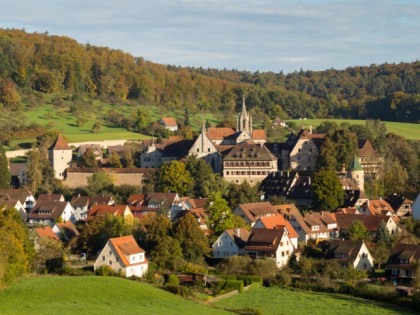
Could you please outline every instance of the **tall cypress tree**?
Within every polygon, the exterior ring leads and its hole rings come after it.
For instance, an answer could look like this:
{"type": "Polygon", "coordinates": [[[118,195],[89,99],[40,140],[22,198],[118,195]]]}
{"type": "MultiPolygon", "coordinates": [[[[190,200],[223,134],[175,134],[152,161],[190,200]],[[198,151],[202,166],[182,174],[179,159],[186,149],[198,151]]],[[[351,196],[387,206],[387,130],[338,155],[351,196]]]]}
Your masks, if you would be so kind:
{"type": "Polygon", "coordinates": [[[8,165],[8,160],[6,156],[6,153],[1,143],[0,144],[0,189],[3,189],[10,188],[11,180],[11,176],[10,171],[8,165]]]}

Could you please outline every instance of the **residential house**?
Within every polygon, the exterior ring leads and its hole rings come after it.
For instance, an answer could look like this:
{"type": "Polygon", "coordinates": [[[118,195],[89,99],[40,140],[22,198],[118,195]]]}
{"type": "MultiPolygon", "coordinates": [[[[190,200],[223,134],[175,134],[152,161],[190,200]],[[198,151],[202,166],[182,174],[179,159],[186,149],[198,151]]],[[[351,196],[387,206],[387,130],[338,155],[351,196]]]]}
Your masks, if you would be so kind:
{"type": "Polygon", "coordinates": [[[398,217],[408,217],[412,216],[412,209],[413,201],[406,198],[407,197],[396,195],[398,194],[393,194],[389,196],[384,200],[393,208],[393,209],[398,217]]]}
{"type": "Polygon", "coordinates": [[[37,202],[35,206],[31,211],[28,216],[28,220],[29,224],[37,224],[54,226],[58,220],[64,221],[70,221],[75,222],[74,210],[69,202],[51,202],[48,201],[44,202],[37,202]]]}
{"type": "Polygon", "coordinates": [[[150,213],[163,212],[167,212],[168,216],[171,220],[175,218],[178,213],[182,210],[183,203],[183,199],[179,197],[178,193],[159,193],[154,192],[144,195],[138,194],[130,196],[128,203],[131,208],[132,212],[136,215],[150,213]]]}
{"type": "Polygon", "coordinates": [[[247,180],[252,187],[263,180],[272,173],[277,171],[278,163],[277,159],[268,149],[264,144],[258,144],[251,140],[248,140],[235,146],[223,159],[223,178],[232,183],[240,184],[247,180]]]}
{"type": "Polygon", "coordinates": [[[276,263],[277,268],[281,268],[287,264],[289,259],[292,254],[294,249],[287,230],[285,226],[281,226],[276,229],[269,229],[253,228],[250,232],[246,245],[244,249],[248,255],[254,258],[261,258],[274,259],[276,263]]]}
{"type": "Polygon", "coordinates": [[[381,221],[384,221],[388,230],[390,234],[394,234],[397,232],[398,228],[397,224],[394,219],[390,216],[384,215],[373,215],[355,214],[333,213],[331,215],[335,220],[341,233],[345,235],[349,232],[347,231],[354,221],[361,221],[364,226],[371,236],[375,236],[379,228],[381,221]]]}
{"type": "Polygon", "coordinates": [[[243,249],[245,246],[249,236],[249,231],[245,228],[237,228],[235,229],[228,229],[223,232],[213,244],[212,247],[213,256],[218,258],[222,258],[240,255],[245,254],[243,249]]]}
{"type": "Polygon", "coordinates": [[[324,258],[337,260],[342,267],[346,267],[350,266],[358,270],[365,270],[370,271],[374,266],[373,257],[369,251],[366,245],[363,241],[337,240],[322,241],[318,246],[322,249],[324,258]]]}
{"type": "Polygon", "coordinates": [[[114,201],[113,197],[105,196],[82,196],[78,195],[73,197],[70,202],[74,210],[76,220],[84,220],[87,218],[88,212],[94,205],[115,205],[115,201],[114,201]]]}
{"type": "Polygon", "coordinates": [[[386,269],[389,270],[392,278],[401,278],[412,279],[416,277],[415,273],[417,265],[416,263],[420,260],[420,245],[412,244],[404,244],[398,243],[392,248],[390,256],[387,262],[386,269]]]}
{"type": "Polygon", "coordinates": [[[55,174],[55,178],[62,180],[64,180],[66,176],[66,169],[70,167],[72,159],[72,148],[68,146],[67,142],[64,139],[62,135],[59,135],[53,143],[48,149],[48,157],[55,174]]]}
{"type": "Polygon", "coordinates": [[[33,194],[27,190],[25,189],[0,189],[0,200],[4,202],[10,200],[19,200],[22,205],[27,213],[29,213],[35,205],[36,201],[33,194]]]}
{"type": "Polygon", "coordinates": [[[76,227],[75,227],[71,221],[68,221],[64,222],[57,223],[52,227],[52,231],[56,234],[58,238],[63,239],[61,240],[69,241],[76,237],[80,234],[76,227]]]}
{"type": "Polygon", "coordinates": [[[96,159],[97,160],[101,160],[103,157],[103,153],[102,148],[100,144],[83,144],[79,146],[78,153],[78,157],[79,159],[83,157],[83,156],[87,150],[91,150],[93,153],[96,159]]]}
{"type": "Polygon", "coordinates": [[[165,118],[161,118],[160,121],[161,125],[166,129],[167,129],[171,131],[177,131],[178,129],[178,125],[176,121],[173,117],[163,117],[165,118]]]}
{"type": "Polygon", "coordinates": [[[91,209],[89,211],[86,220],[87,221],[93,220],[95,218],[101,216],[109,215],[114,216],[120,216],[124,217],[124,220],[129,223],[133,223],[134,219],[133,215],[129,206],[125,205],[93,205],[91,209]]]}
{"type": "Polygon", "coordinates": [[[278,212],[283,215],[286,220],[288,220],[299,236],[299,242],[307,243],[310,240],[323,240],[339,237],[339,228],[333,217],[326,211],[307,213],[303,216],[294,204],[276,206],[278,212]]]}
{"type": "MultiPolygon", "coordinates": [[[[298,235],[297,233],[292,226],[289,221],[288,221],[280,214],[277,215],[268,217],[263,217],[258,219],[254,226],[254,228],[274,229],[278,229],[284,227],[287,229],[288,234],[289,238],[292,243],[294,249],[298,249],[298,235]]],[[[275,206],[272,207],[275,208],[275,206]]]]}
{"type": "Polygon", "coordinates": [[[277,117],[273,120],[271,127],[273,128],[271,129],[273,129],[277,127],[287,127],[287,124],[282,120],[277,117]]]}
{"type": "Polygon", "coordinates": [[[64,196],[61,194],[54,194],[48,193],[50,194],[39,194],[37,200],[37,202],[64,202],[65,200],[64,196]]]}
{"type": "Polygon", "coordinates": [[[33,238],[35,251],[38,251],[40,247],[40,239],[45,238],[50,239],[48,240],[60,241],[59,237],[57,236],[49,225],[48,225],[36,228],[34,228],[31,232],[31,237],[33,238]]]}
{"type": "Polygon", "coordinates": [[[145,256],[145,251],[138,246],[133,236],[122,236],[124,237],[110,238],[100,253],[94,264],[94,270],[96,270],[102,266],[108,266],[115,271],[121,273],[127,277],[142,277],[147,272],[148,266],[148,262],[145,256]]]}
{"type": "Polygon", "coordinates": [[[278,214],[276,210],[272,206],[270,202],[259,202],[257,203],[239,204],[237,208],[233,212],[233,214],[237,215],[243,218],[247,224],[253,227],[259,218],[274,216],[278,214]]]}
{"type": "Polygon", "coordinates": [[[17,189],[25,186],[29,184],[28,177],[28,170],[27,163],[16,163],[12,162],[9,164],[11,177],[11,187],[17,189]]]}
{"type": "Polygon", "coordinates": [[[359,211],[361,214],[368,215],[383,215],[390,216],[394,218],[396,217],[396,214],[394,210],[388,202],[382,199],[376,199],[378,200],[373,199],[375,200],[369,200],[364,203],[359,207],[359,211]]]}
{"type": "Polygon", "coordinates": [[[0,212],[2,206],[6,208],[4,209],[9,209],[13,208],[17,210],[19,213],[23,222],[27,222],[27,213],[26,211],[19,200],[4,200],[0,199],[0,212]]]}
{"type": "Polygon", "coordinates": [[[205,208],[206,205],[209,199],[207,198],[191,198],[187,197],[183,203],[182,208],[182,209],[186,210],[190,210],[195,209],[205,208]]]}

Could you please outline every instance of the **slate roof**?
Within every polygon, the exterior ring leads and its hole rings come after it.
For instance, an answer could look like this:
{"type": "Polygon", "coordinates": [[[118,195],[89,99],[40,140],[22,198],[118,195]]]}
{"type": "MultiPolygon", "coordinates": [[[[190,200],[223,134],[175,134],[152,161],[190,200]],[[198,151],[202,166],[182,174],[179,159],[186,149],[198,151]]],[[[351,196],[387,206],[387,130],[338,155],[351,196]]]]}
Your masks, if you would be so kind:
{"type": "Polygon", "coordinates": [[[328,259],[336,259],[341,262],[349,262],[353,264],[357,257],[363,245],[363,241],[338,240],[328,240],[319,243],[319,247],[323,250],[324,257],[328,259]],[[344,255],[346,257],[336,257],[336,254],[340,254],[340,256],[344,255]]]}
{"type": "Polygon", "coordinates": [[[236,145],[223,159],[223,161],[277,161],[277,159],[268,149],[265,145],[257,144],[253,140],[248,140],[236,145]]]}
{"type": "Polygon", "coordinates": [[[335,217],[338,227],[342,230],[347,230],[353,222],[358,220],[361,221],[368,231],[374,232],[378,231],[379,226],[381,221],[387,222],[392,217],[384,215],[373,215],[353,214],[336,213],[332,215],[335,217]]]}
{"type": "Polygon", "coordinates": [[[6,200],[4,201],[11,200],[19,200],[23,206],[25,205],[25,201],[28,196],[33,195],[31,192],[25,189],[0,189],[0,200],[6,200]]]}
{"type": "Polygon", "coordinates": [[[60,134],[49,148],[48,150],[72,150],[72,148],[68,146],[67,142],[66,142],[61,134],[60,134]]]}
{"type": "Polygon", "coordinates": [[[276,215],[277,211],[273,209],[271,203],[267,202],[259,202],[257,203],[240,204],[237,206],[239,207],[250,222],[256,222],[258,218],[267,216],[276,215]]]}

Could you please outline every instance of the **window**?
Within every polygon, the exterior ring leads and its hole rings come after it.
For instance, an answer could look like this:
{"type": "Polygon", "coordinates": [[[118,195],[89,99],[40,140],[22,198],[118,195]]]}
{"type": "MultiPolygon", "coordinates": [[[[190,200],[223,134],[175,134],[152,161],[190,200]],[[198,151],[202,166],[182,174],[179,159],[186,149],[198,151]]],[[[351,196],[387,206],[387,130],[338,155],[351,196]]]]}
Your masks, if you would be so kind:
{"type": "Polygon", "coordinates": [[[110,259],[108,262],[108,265],[112,265],[112,261],[110,259]]]}
{"type": "Polygon", "coordinates": [[[208,148],[208,152],[210,152],[210,148],[208,148]]]}
{"type": "Polygon", "coordinates": [[[116,257],[116,262],[119,262],[119,257],[116,257]]]}
{"type": "Polygon", "coordinates": [[[110,249],[108,252],[108,255],[112,255],[112,251],[110,249]]]}
{"type": "Polygon", "coordinates": [[[101,261],[105,261],[105,256],[102,256],[101,259],[101,261]]]}
{"type": "Polygon", "coordinates": [[[199,152],[199,148],[197,148],[197,152],[199,152]]]}

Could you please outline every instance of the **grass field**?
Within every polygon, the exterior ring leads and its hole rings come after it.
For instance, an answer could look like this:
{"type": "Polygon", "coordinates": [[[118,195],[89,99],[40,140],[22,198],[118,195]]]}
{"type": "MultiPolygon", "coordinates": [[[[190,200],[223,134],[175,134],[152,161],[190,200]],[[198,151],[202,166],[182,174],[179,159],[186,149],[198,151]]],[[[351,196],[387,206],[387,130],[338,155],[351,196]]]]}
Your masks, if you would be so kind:
{"type": "MultiPolygon", "coordinates": [[[[388,131],[402,136],[408,139],[413,140],[420,140],[420,124],[405,123],[395,122],[385,122],[388,131]]],[[[337,119],[310,119],[306,120],[287,120],[287,122],[294,122],[299,127],[303,127],[308,130],[311,124],[314,129],[324,121],[331,121],[337,123],[339,126],[341,123],[356,124],[364,125],[366,120],[359,120],[337,119]]]]}
{"type": "Polygon", "coordinates": [[[31,278],[23,280],[0,292],[0,314],[4,315],[9,314],[35,314],[58,314],[62,315],[71,314],[191,314],[197,315],[216,314],[230,314],[225,311],[184,299],[178,296],[153,287],[149,285],[119,278],[89,276],[83,277],[48,276],[31,278]]]}
{"type": "Polygon", "coordinates": [[[324,315],[333,314],[348,315],[364,315],[369,314],[373,315],[378,314],[384,315],[399,314],[416,314],[415,311],[408,309],[391,305],[368,300],[361,299],[343,295],[322,293],[293,291],[277,288],[253,287],[251,289],[238,295],[213,303],[217,307],[233,311],[238,309],[251,308],[255,310],[259,310],[264,314],[288,314],[292,315],[299,314],[324,315]]]}

